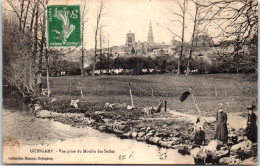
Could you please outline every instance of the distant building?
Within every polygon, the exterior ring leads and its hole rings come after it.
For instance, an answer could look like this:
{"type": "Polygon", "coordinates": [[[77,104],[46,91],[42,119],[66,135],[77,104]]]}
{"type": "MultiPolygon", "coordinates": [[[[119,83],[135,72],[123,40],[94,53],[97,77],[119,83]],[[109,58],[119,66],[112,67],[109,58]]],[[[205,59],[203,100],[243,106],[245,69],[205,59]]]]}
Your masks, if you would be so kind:
{"type": "MultiPolygon", "coordinates": [[[[160,43],[155,43],[154,38],[152,27],[152,22],[150,21],[148,32],[147,41],[141,42],[139,39],[136,43],[135,33],[130,31],[126,34],[125,44],[123,45],[110,47],[110,53],[112,54],[111,56],[112,58],[120,56],[139,55],[143,56],[147,55],[148,56],[155,56],[165,54],[171,54],[171,56],[174,52],[173,48],[175,47],[172,44],[168,45],[167,46],[164,42],[160,43]]],[[[103,50],[103,54],[107,54],[107,53],[104,48],[103,50]]]]}
{"type": "Polygon", "coordinates": [[[126,46],[130,49],[132,49],[135,43],[135,33],[131,33],[131,32],[130,30],[128,34],[127,32],[126,39],[126,46]]]}
{"type": "Polygon", "coordinates": [[[126,40],[125,47],[127,48],[123,48],[120,50],[124,50],[119,53],[125,55],[136,54],[146,54],[148,52],[153,52],[153,48],[156,47],[157,49],[158,45],[161,45],[161,43],[159,44],[155,44],[154,39],[152,28],[152,24],[150,21],[149,29],[148,33],[147,42],[140,42],[138,39],[138,42],[135,42],[135,33],[131,33],[131,31],[128,31],[130,32],[126,34],[126,40]]]}
{"type": "Polygon", "coordinates": [[[153,34],[151,21],[150,20],[149,32],[148,33],[147,44],[150,46],[154,45],[154,38],[153,34]]]}

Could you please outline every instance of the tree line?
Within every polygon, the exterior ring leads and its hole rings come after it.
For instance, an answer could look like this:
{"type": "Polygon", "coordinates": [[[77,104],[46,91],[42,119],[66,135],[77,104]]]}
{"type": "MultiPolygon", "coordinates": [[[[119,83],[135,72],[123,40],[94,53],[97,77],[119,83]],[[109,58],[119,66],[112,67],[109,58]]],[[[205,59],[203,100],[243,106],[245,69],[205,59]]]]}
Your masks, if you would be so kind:
{"type": "MultiPolygon", "coordinates": [[[[190,65],[191,58],[196,48],[196,38],[205,32],[209,28],[215,27],[216,31],[216,35],[211,37],[217,40],[222,44],[227,44],[234,47],[233,51],[228,53],[222,52],[217,52],[214,54],[218,55],[218,63],[223,65],[225,71],[233,72],[234,68],[236,73],[247,71],[252,71],[252,65],[256,71],[257,67],[257,53],[258,41],[257,43],[258,35],[258,1],[244,1],[232,0],[228,1],[222,0],[211,1],[191,0],[185,0],[177,2],[180,13],[176,12],[175,8],[170,8],[169,11],[172,16],[169,20],[169,22],[174,23],[166,28],[172,33],[172,35],[181,40],[181,44],[178,63],[177,74],[181,74],[181,70],[180,67],[183,62],[183,51],[185,43],[184,39],[187,32],[187,24],[186,23],[189,16],[193,24],[192,33],[189,48],[189,55],[187,67],[187,71],[189,71],[190,65]],[[177,34],[171,30],[176,24],[181,25],[182,29],[181,34],[177,34]],[[226,64],[229,64],[230,68],[226,64]],[[188,6],[193,6],[189,8],[188,6]]],[[[185,73],[189,76],[189,72],[185,73]]]]}
{"type": "MultiPolygon", "coordinates": [[[[162,55],[154,57],[135,56],[123,57],[109,58],[109,61],[107,56],[101,56],[102,60],[99,59],[96,64],[96,70],[100,70],[102,74],[102,70],[121,69],[126,70],[131,69],[131,72],[126,74],[129,74],[136,75],[143,74],[142,69],[146,69],[147,73],[153,74],[176,73],[177,73],[178,63],[178,58],[174,58],[172,55],[168,55],[164,54],[166,55],[162,55]]],[[[190,71],[195,69],[197,74],[210,73],[220,73],[219,66],[207,60],[202,57],[196,56],[197,57],[192,57],[189,63],[190,67],[190,71]]],[[[180,69],[182,73],[186,73],[188,71],[186,71],[188,63],[188,57],[184,57],[182,65],[181,63],[180,69]]],[[[90,71],[91,70],[93,66],[92,65],[86,70],[90,71]]],[[[105,72],[105,74],[110,74],[112,73],[105,72]]]]}
{"type": "Polygon", "coordinates": [[[37,95],[37,93],[40,93],[36,85],[39,80],[38,78],[42,70],[46,70],[47,76],[47,85],[48,97],[51,93],[49,77],[50,64],[55,61],[56,57],[62,54],[59,50],[47,47],[46,34],[46,13],[48,1],[34,0],[20,0],[16,1],[8,0],[5,2],[8,3],[12,10],[4,9],[3,20],[2,19],[3,27],[3,80],[4,82],[16,87],[24,96],[29,95],[37,95]]]}

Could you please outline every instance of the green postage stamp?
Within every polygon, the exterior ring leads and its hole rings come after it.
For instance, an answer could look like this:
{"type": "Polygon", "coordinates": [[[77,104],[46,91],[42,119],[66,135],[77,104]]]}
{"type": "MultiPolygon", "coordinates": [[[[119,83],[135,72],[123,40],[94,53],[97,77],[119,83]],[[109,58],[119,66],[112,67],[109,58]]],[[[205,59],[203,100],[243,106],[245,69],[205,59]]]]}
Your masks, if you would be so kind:
{"type": "Polygon", "coordinates": [[[62,5],[58,6],[48,6],[47,9],[47,21],[48,29],[47,27],[48,33],[48,45],[49,47],[80,46],[81,44],[81,31],[80,6],[78,5],[62,5]]]}

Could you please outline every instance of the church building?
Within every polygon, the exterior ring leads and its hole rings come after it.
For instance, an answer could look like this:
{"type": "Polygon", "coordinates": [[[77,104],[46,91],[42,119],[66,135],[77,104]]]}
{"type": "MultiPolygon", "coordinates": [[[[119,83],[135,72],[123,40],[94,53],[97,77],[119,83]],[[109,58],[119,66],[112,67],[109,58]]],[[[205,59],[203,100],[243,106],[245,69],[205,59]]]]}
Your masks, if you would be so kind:
{"type": "Polygon", "coordinates": [[[154,46],[154,44],[155,46],[153,33],[152,28],[152,24],[150,20],[150,24],[148,33],[147,42],[139,42],[141,41],[136,42],[135,39],[135,33],[131,33],[131,31],[128,31],[130,32],[126,34],[126,40],[125,47],[127,47],[126,51],[132,54],[143,53],[147,53],[149,49],[147,48],[150,48],[154,46]]]}

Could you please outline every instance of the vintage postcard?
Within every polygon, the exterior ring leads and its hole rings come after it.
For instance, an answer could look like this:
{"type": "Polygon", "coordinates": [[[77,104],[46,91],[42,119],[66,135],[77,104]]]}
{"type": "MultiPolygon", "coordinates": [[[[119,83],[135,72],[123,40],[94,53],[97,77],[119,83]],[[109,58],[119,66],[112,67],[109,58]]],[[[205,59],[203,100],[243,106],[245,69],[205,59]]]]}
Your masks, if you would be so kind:
{"type": "Polygon", "coordinates": [[[239,165],[258,164],[257,118],[258,114],[257,86],[258,46],[258,2],[253,0],[244,1],[238,0],[216,0],[212,1],[192,0],[3,0],[2,5],[2,81],[3,85],[2,134],[3,163],[8,164],[134,164],[239,165]]]}

